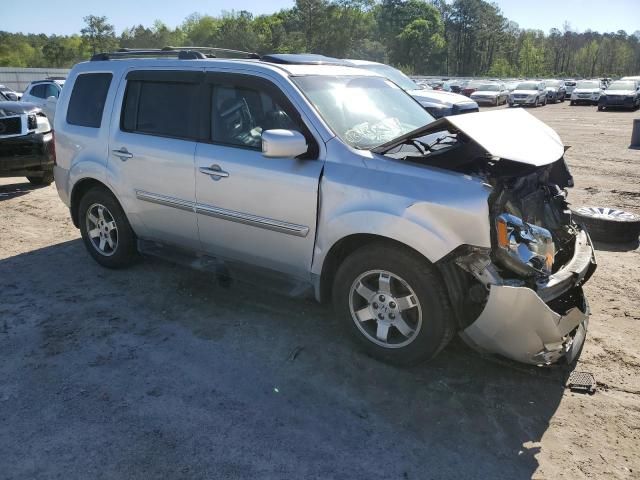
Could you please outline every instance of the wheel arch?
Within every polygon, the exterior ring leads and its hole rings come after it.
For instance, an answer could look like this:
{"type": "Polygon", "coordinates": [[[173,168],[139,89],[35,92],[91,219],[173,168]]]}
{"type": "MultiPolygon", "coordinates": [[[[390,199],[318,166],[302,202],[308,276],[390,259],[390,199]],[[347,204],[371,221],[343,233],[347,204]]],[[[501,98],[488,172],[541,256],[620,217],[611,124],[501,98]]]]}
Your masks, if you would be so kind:
{"type": "Polygon", "coordinates": [[[79,207],[82,197],[91,189],[95,187],[101,187],[109,191],[120,204],[115,194],[111,188],[103,182],[93,177],[86,177],[79,180],[74,184],[70,197],[70,210],[71,216],[74,226],[79,227],[79,207]]]}
{"type": "Polygon", "coordinates": [[[323,303],[330,301],[333,282],[339,267],[343,261],[355,251],[373,244],[382,243],[398,248],[413,252],[423,258],[426,263],[433,264],[424,254],[409,245],[398,240],[378,234],[366,233],[355,233],[346,236],[335,242],[331,247],[324,258],[321,271],[316,286],[316,294],[317,300],[323,303]]]}

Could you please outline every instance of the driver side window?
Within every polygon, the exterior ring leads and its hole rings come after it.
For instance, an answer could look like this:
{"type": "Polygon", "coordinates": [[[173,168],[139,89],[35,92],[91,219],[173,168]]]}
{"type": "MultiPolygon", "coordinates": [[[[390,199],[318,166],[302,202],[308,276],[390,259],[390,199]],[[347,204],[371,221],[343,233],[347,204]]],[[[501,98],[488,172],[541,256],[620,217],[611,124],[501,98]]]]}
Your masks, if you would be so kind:
{"type": "Polygon", "coordinates": [[[211,85],[211,138],[213,142],[222,144],[239,146],[255,149],[260,149],[262,132],[266,130],[275,129],[301,130],[296,123],[279,103],[268,91],[245,85],[229,83],[211,85]]]}

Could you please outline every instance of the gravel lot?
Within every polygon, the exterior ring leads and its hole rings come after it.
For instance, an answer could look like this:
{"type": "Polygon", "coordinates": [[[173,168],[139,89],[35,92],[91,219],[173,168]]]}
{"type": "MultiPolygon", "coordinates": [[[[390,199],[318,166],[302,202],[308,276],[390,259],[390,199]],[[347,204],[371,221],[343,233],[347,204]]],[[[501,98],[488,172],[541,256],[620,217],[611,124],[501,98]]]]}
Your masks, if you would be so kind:
{"type": "MultiPolygon", "coordinates": [[[[378,363],[355,350],[341,332],[329,309],[308,301],[289,299],[243,284],[219,285],[212,276],[148,258],[127,271],[103,270],[88,256],[54,187],[33,188],[21,178],[0,179],[0,440],[0,478],[284,478],[417,479],[473,478],[514,479],[640,478],[640,251],[636,246],[598,245],[599,269],[586,288],[593,311],[587,342],[576,369],[595,373],[600,388],[593,397],[570,393],[562,387],[568,371],[563,368],[539,369],[483,358],[456,340],[431,364],[403,370],[378,363]]],[[[571,195],[574,205],[608,205],[640,212],[640,151],[628,148],[632,120],[639,112],[597,112],[595,107],[571,107],[566,103],[528,110],[556,129],[570,149],[566,154],[577,183],[571,195]]]]}

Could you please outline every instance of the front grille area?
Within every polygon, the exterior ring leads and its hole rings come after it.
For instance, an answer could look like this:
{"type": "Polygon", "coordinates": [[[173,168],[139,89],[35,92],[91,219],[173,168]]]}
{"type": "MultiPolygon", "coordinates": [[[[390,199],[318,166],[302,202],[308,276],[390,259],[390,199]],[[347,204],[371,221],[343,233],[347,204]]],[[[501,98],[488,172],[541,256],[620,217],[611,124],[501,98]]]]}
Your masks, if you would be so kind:
{"type": "Polygon", "coordinates": [[[0,118],[0,136],[7,135],[12,135],[21,134],[22,132],[21,117],[8,117],[0,118]]]}

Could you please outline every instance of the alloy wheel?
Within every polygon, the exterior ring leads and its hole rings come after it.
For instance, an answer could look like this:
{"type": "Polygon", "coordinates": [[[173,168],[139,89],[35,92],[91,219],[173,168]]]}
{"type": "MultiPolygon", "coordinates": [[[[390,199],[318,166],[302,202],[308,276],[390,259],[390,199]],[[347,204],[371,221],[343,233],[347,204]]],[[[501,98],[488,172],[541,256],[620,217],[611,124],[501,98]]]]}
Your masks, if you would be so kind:
{"type": "Polygon", "coordinates": [[[106,256],[112,256],[116,251],[118,244],[118,229],[114,217],[107,207],[98,203],[94,203],[87,209],[86,218],[86,226],[88,235],[92,245],[99,254],[106,256]]]}
{"type": "Polygon", "coordinates": [[[390,272],[382,270],[370,270],[357,277],[350,288],[349,297],[349,305],[352,319],[357,327],[366,338],[373,343],[386,348],[399,348],[404,347],[414,341],[422,326],[422,308],[415,292],[407,282],[398,276],[390,272]]]}

